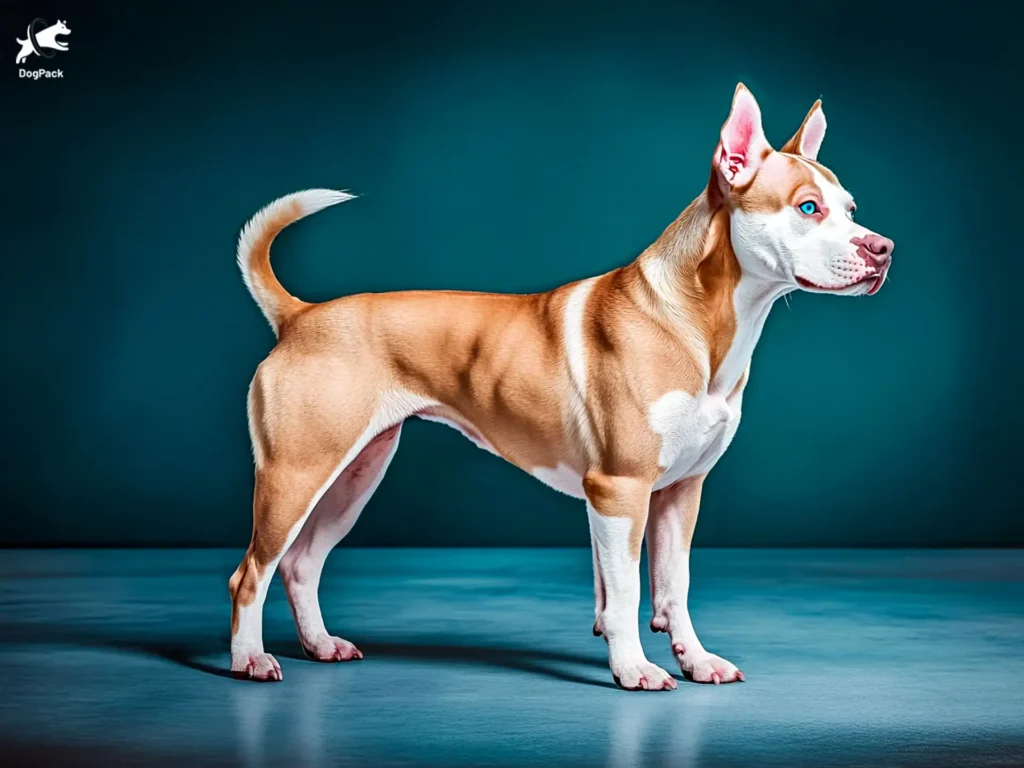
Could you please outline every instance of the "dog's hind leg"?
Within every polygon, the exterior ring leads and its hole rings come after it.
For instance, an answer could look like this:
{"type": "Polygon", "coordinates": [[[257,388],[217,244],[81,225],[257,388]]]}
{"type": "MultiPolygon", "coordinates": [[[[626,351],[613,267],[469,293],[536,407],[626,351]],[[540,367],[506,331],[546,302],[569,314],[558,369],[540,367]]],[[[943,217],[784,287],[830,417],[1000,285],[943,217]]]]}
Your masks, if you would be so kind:
{"type": "Polygon", "coordinates": [[[299,532],[308,515],[326,489],[333,481],[338,468],[329,464],[315,463],[301,467],[279,461],[265,463],[257,469],[253,512],[254,518],[252,540],[243,560],[229,582],[232,606],[231,669],[236,677],[264,680],[282,680],[281,669],[274,657],[264,652],[262,634],[262,612],[269,585],[280,561],[299,532]]]}
{"type": "MultiPolygon", "coordinates": [[[[274,657],[264,652],[262,636],[262,608],[271,579],[320,503],[346,470],[352,469],[338,488],[343,497],[352,492],[361,509],[377,482],[367,483],[366,476],[378,477],[398,435],[397,425],[429,401],[402,390],[374,398],[367,387],[347,386],[342,391],[326,389],[317,379],[342,380],[347,370],[330,371],[323,363],[307,371],[292,364],[283,366],[269,358],[260,367],[250,390],[249,413],[256,468],[252,542],[229,584],[232,600],[231,667],[236,676],[260,680],[281,680],[281,670],[274,657]],[[311,380],[320,385],[313,394],[300,388],[311,380]]],[[[311,549],[319,553],[334,535],[336,542],[351,526],[356,516],[347,514],[323,536],[316,535],[322,526],[319,513],[307,536],[285,568],[289,596],[296,611],[301,636],[321,639],[316,629],[326,634],[317,608],[313,616],[308,608],[307,590],[294,588],[312,572],[302,555],[311,549]]],[[[332,503],[327,500],[323,525],[329,522],[332,503]]],[[[314,570],[318,577],[323,557],[314,570]]]]}
{"type": "Polygon", "coordinates": [[[344,470],[318,503],[292,545],[282,559],[280,566],[281,574],[296,623],[300,641],[307,656],[322,662],[345,661],[362,658],[362,654],[350,641],[328,634],[318,600],[318,589],[325,560],[333,548],[349,533],[383,477],[397,449],[401,427],[399,423],[376,436],[344,470]]]}

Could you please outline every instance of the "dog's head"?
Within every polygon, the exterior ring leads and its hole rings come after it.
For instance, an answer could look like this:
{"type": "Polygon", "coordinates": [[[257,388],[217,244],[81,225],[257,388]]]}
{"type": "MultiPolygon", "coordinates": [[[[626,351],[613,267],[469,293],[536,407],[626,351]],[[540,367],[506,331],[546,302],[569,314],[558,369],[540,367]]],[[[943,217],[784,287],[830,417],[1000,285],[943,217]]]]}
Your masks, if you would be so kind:
{"type": "Polygon", "coordinates": [[[67,27],[65,21],[59,20],[52,28],[54,31],[54,37],[62,35],[70,34],[71,30],[67,27]]]}
{"type": "Polygon", "coordinates": [[[833,172],[816,161],[827,125],[819,101],[814,104],[796,134],[778,151],[771,148],[764,136],[759,106],[750,91],[740,83],[735,92],[731,112],[722,129],[721,140],[715,152],[709,193],[729,207],[733,248],[745,270],[810,291],[852,295],[877,293],[886,278],[893,248],[893,242],[854,221],[855,203],[833,172]]]}

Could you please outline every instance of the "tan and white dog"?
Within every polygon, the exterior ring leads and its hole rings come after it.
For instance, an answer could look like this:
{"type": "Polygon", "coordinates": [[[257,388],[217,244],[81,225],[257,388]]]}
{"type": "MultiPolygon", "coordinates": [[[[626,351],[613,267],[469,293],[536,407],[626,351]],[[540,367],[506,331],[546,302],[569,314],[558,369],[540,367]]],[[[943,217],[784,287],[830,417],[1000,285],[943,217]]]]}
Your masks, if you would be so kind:
{"type": "Polygon", "coordinates": [[[853,222],[853,198],[816,158],[827,126],[818,101],[794,136],[777,152],[765,141],[759,107],[751,93],[740,83],[714,153],[708,186],[636,261],[608,273],[533,295],[424,291],[355,295],[321,304],[306,303],[289,294],[276,279],[268,260],[271,241],[284,227],[320,209],[350,199],[346,193],[312,189],[281,198],[260,211],[242,230],[237,258],[247,286],[278,336],[278,343],[256,372],[249,391],[248,414],[256,464],[252,543],[229,583],[232,602],[231,670],[239,677],[280,681],[281,668],[262,643],[262,609],[272,575],[280,569],[305,652],[321,662],[363,658],[354,644],[327,633],[318,602],[318,585],[326,555],[350,531],[393,458],[403,421],[412,416],[442,422],[558,490],[586,501],[593,548],[596,633],[606,638],[614,680],[624,689],[674,689],[675,679],[645,657],[638,629],[641,544],[647,538],[655,631],[668,632],[676,659],[687,678],[717,684],[745,679],[736,666],[702,647],[688,614],[689,554],[704,478],[726,450],[737,428],[752,354],[771,306],[780,296],[798,289],[847,295],[874,294],[886,279],[893,242],[853,222]]]}

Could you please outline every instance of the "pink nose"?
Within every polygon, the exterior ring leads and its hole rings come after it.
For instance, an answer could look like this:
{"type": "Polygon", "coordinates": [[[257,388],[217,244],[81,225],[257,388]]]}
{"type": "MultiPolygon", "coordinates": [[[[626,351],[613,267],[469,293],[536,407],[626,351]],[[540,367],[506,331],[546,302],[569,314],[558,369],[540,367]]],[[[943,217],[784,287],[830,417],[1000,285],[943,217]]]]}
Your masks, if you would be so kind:
{"type": "Polygon", "coordinates": [[[878,234],[871,233],[859,238],[857,237],[852,238],[851,243],[857,246],[857,253],[864,259],[866,263],[877,268],[885,266],[891,260],[891,253],[894,247],[893,241],[878,234]]]}

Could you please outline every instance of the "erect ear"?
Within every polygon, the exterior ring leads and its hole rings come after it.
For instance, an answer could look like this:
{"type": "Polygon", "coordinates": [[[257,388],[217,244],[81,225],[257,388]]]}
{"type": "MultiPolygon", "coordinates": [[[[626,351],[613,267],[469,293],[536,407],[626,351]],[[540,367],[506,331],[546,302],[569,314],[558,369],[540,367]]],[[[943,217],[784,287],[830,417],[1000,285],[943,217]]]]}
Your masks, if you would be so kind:
{"type": "Polygon", "coordinates": [[[799,129],[794,135],[783,147],[781,151],[793,154],[797,154],[812,160],[816,160],[826,131],[826,121],[819,98],[814,104],[808,113],[799,129]]]}
{"type": "Polygon", "coordinates": [[[743,186],[751,180],[763,161],[763,157],[770,148],[764,135],[759,106],[750,91],[741,82],[736,88],[730,114],[721,131],[721,140],[715,159],[715,164],[723,180],[731,187],[743,186]]]}

